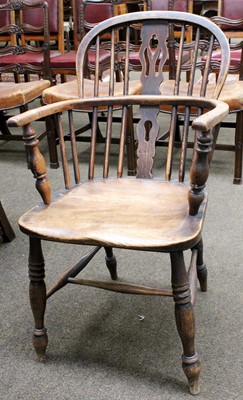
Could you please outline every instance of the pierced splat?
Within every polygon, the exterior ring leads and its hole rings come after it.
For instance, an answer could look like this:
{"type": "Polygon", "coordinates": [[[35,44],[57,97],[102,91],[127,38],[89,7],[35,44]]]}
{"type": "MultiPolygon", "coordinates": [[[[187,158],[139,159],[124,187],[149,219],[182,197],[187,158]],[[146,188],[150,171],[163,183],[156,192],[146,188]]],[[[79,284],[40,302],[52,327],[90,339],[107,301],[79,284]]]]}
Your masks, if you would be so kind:
{"type": "Polygon", "coordinates": [[[142,43],[140,49],[140,58],[142,66],[141,81],[143,85],[142,94],[160,94],[159,87],[163,80],[163,67],[168,57],[168,54],[166,42],[168,35],[168,23],[165,22],[159,23],[149,21],[143,24],[141,31],[141,35],[142,43]],[[159,69],[158,66],[158,59],[159,61],[159,69]]]}
{"type": "Polygon", "coordinates": [[[155,154],[155,142],[158,136],[159,132],[159,124],[157,118],[159,111],[159,106],[140,106],[140,114],[141,118],[137,126],[138,147],[137,154],[137,166],[138,170],[137,174],[137,178],[152,178],[152,174],[153,162],[155,154]]]}

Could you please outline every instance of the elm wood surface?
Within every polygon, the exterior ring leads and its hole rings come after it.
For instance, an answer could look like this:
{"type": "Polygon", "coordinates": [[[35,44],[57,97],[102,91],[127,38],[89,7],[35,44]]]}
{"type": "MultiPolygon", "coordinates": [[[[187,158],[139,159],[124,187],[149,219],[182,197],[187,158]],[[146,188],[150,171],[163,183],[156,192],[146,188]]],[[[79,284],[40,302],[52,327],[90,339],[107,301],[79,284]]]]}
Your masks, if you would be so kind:
{"type": "MultiPolygon", "coordinates": [[[[9,131],[6,121],[9,116],[8,111],[15,108],[19,108],[21,112],[26,111],[29,103],[33,101],[42,95],[43,90],[50,86],[50,80],[38,80],[40,81],[18,83],[10,82],[0,82],[0,129],[1,133],[0,136],[0,140],[8,141],[15,140],[23,140],[23,136],[9,131]]],[[[45,136],[45,132],[39,134],[38,137],[40,139],[45,136]]]]}
{"type": "MultiPolygon", "coordinates": [[[[30,156],[30,166],[36,180],[36,186],[44,202],[33,208],[20,218],[20,227],[29,237],[30,250],[29,255],[30,298],[35,324],[33,343],[39,360],[44,360],[48,339],[44,321],[46,300],[68,283],[90,286],[123,293],[172,296],[175,304],[175,318],[183,349],[182,366],[188,380],[190,392],[196,395],[200,390],[199,382],[200,362],[195,347],[195,325],[193,308],[196,297],[198,279],[202,292],[207,290],[207,271],[203,257],[202,229],[207,199],[205,187],[209,172],[209,159],[214,132],[228,112],[228,105],[217,100],[227,75],[229,50],[227,40],[220,29],[206,19],[189,13],[163,12],[140,12],[112,18],[96,26],[85,36],[78,49],[77,61],[79,66],[78,85],[80,99],[54,103],[9,119],[9,126],[24,126],[24,141],[30,156]],[[189,96],[163,96],[160,92],[160,86],[164,78],[162,72],[167,53],[168,28],[170,23],[195,26],[207,28],[211,35],[208,55],[212,53],[214,40],[225,50],[218,79],[214,92],[214,100],[204,98],[210,69],[207,61],[202,82],[201,97],[189,96]],[[99,85],[99,73],[98,66],[94,78],[95,95],[89,100],[84,97],[85,80],[84,65],[90,47],[95,40],[98,54],[101,35],[108,30],[111,36],[111,59],[115,57],[116,48],[115,35],[117,28],[125,30],[127,57],[129,52],[131,26],[140,23],[142,41],[140,51],[143,68],[140,77],[142,87],[140,95],[129,95],[129,69],[126,61],[124,70],[124,87],[122,96],[114,96],[115,65],[111,62],[110,94],[106,97],[98,97],[96,90],[99,85]],[[148,265],[148,281],[145,285],[129,284],[118,279],[116,259],[112,247],[145,251],[166,252],[170,254],[172,291],[164,290],[160,287],[153,288],[148,285],[152,267],[148,265]],[[51,184],[46,173],[45,161],[39,150],[37,140],[31,123],[41,117],[53,116],[57,118],[63,170],[64,186],[55,195],[51,195],[51,184]],[[82,244],[93,246],[77,263],[67,268],[47,291],[44,280],[44,259],[41,244],[42,240],[62,242],[67,245],[82,244]],[[85,109],[92,107],[92,125],[87,176],[79,167],[79,160],[82,155],[78,153],[75,132],[75,122],[73,116],[76,110],[85,109]],[[128,111],[137,108],[140,119],[136,127],[137,141],[137,177],[124,178],[124,148],[129,125],[128,111]],[[195,145],[192,152],[186,152],[190,124],[186,121],[184,125],[181,152],[173,151],[178,110],[182,105],[189,119],[192,106],[197,106],[198,114],[191,125],[195,136],[195,145]],[[168,116],[160,113],[160,107],[167,105],[172,108],[169,127],[169,145],[164,154],[159,176],[153,177],[153,163],[157,155],[155,151],[157,137],[168,116]],[[90,262],[102,247],[106,252],[105,262],[113,282],[90,279],[75,278],[90,262]],[[102,153],[97,141],[98,110],[103,107],[107,108],[105,145],[102,153]],[[155,56],[151,49],[151,39],[156,35],[158,40],[157,55],[162,52],[161,69],[158,74],[155,56]],[[65,142],[62,123],[65,110],[68,114],[71,142],[65,142]],[[121,106],[121,120],[119,128],[113,123],[113,107],[121,106]],[[120,137],[117,155],[111,154],[111,142],[113,135],[120,137]],[[184,260],[185,250],[193,253],[187,270],[184,260]],[[186,174],[189,167],[190,175],[186,174]]],[[[174,90],[181,79],[181,67],[177,65],[177,79],[174,90]]],[[[191,48],[198,52],[197,42],[191,48]]],[[[193,87],[194,76],[191,72],[191,83],[193,87]]],[[[180,56],[184,48],[181,43],[180,56]]]]}

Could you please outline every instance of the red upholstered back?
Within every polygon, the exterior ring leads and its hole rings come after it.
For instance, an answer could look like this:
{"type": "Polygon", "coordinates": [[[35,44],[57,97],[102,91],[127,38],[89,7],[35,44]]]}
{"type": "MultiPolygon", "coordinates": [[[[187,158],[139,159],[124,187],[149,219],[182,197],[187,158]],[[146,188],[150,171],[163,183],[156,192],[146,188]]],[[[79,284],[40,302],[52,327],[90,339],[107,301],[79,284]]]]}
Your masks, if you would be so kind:
{"type": "Polygon", "coordinates": [[[188,12],[189,5],[189,1],[187,0],[151,0],[151,1],[147,3],[150,4],[151,9],[154,10],[158,10],[162,11],[167,10],[172,10],[177,11],[188,12]]]}
{"type": "MultiPolygon", "coordinates": [[[[45,0],[48,4],[49,8],[49,25],[50,33],[58,33],[59,29],[59,0],[45,0]]],[[[42,20],[42,16],[39,14],[43,11],[40,9],[35,9],[31,10],[29,9],[24,11],[23,16],[24,14],[23,21],[23,22],[28,23],[29,23],[34,26],[36,26],[40,25],[40,20],[42,20]]]]}
{"type": "MultiPolygon", "coordinates": [[[[0,24],[0,28],[4,27],[6,25],[10,24],[10,13],[9,11],[0,11],[0,24]]],[[[1,10],[1,5],[2,5],[6,4],[6,0],[0,0],[0,10],[1,10]]]]}
{"type": "Polygon", "coordinates": [[[169,8],[169,6],[170,0],[151,0],[151,9],[154,10],[158,10],[162,11],[170,9],[169,8]]]}
{"type": "MultiPolygon", "coordinates": [[[[220,15],[226,18],[234,20],[243,18],[243,1],[241,0],[222,0],[220,15]]],[[[233,29],[235,27],[224,25],[220,27],[224,30],[232,30],[230,31],[237,30],[243,30],[243,23],[240,27],[238,24],[237,28],[233,29]]]]}
{"type": "Polygon", "coordinates": [[[188,12],[189,2],[188,0],[175,0],[174,5],[174,11],[188,12]]]}
{"type": "Polygon", "coordinates": [[[96,24],[114,16],[114,7],[112,3],[96,3],[94,4],[86,2],[82,0],[76,0],[76,13],[78,21],[77,22],[77,31],[79,34],[80,30],[80,12],[81,4],[84,3],[84,19],[85,23],[92,24],[96,24]]]}

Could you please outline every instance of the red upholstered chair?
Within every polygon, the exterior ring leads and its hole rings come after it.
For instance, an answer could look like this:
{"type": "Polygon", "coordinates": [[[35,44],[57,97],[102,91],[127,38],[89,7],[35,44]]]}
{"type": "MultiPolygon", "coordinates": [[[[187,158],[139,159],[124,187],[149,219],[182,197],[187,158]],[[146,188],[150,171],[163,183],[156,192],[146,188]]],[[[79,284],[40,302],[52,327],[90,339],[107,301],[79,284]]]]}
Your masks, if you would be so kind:
{"type": "MultiPolygon", "coordinates": [[[[49,22],[48,3],[43,1],[31,1],[27,2],[23,0],[16,1],[10,1],[2,5],[0,9],[0,16],[7,12],[11,12],[11,25],[5,25],[3,31],[12,39],[6,43],[6,46],[0,48],[0,74],[12,72],[15,76],[25,75],[25,79],[30,74],[37,75],[42,78],[51,80],[50,58],[59,54],[59,51],[50,51],[50,43],[49,22]]],[[[53,3],[57,4],[58,0],[49,0],[51,5],[53,3]]]]}
{"type": "MultiPolygon", "coordinates": [[[[51,64],[52,74],[54,75],[60,74],[64,76],[63,82],[66,81],[65,75],[76,75],[76,51],[80,42],[87,32],[98,23],[121,13],[126,12],[126,4],[118,4],[110,2],[86,0],[72,0],[73,15],[74,49],[61,55],[51,60],[51,64]]],[[[101,49],[99,55],[99,67],[101,72],[106,69],[106,66],[109,62],[110,52],[105,49],[101,49]]],[[[90,51],[88,62],[89,62],[89,71],[93,71],[95,67],[94,52],[90,51]]]]}
{"type": "MultiPolygon", "coordinates": [[[[50,47],[49,24],[48,3],[40,1],[36,2],[31,1],[27,2],[21,0],[5,3],[1,0],[0,11],[0,15],[2,38],[8,39],[4,45],[0,47],[0,71],[2,82],[0,82],[0,129],[1,131],[0,140],[22,140],[22,135],[12,134],[6,126],[6,120],[9,116],[10,110],[17,107],[21,112],[26,111],[29,103],[42,95],[42,91],[46,88],[50,86],[51,79],[50,70],[50,47]],[[31,74],[35,75],[35,81],[27,82],[21,82],[23,75],[26,81],[31,74]],[[13,73],[13,82],[8,82],[9,78],[13,73]],[[33,43],[38,41],[38,46],[33,43]],[[14,83],[14,79],[19,84],[14,83]]],[[[45,130],[39,134],[39,139],[47,135],[45,130]]],[[[57,0],[49,0],[54,1],[57,5],[57,0]]],[[[52,160],[52,155],[50,152],[50,157],[52,160]]]]}
{"type": "MultiPolygon", "coordinates": [[[[126,8],[125,4],[119,4],[108,2],[93,0],[74,0],[73,5],[74,31],[74,39],[75,49],[60,56],[56,57],[51,60],[52,75],[60,73],[64,75],[76,75],[76,50],[81,40],[85,37],[86,33],[96,26],[99,22],[104,21],[118,14],[125,12],[126,8]]],[[[109,71],[110,65],[110,46],[107,42],[108,38],[104,35],[100,49],[98,59],[94,52],[95,48],[89,50],[85,73],[88,79],[95,73],[95,69],[99,69],[100,80],[104,71],[109,71]]],[[[77,88],[77,80],[71,82],[67,82],[52,88],[44,93],[43,98],[43,104],[49,104],[66,99],[78,97],[77,88]]],[[[53,137],[53,153],[55,153],[56,162],[51,165],[54,169],[59,165],[58,160],[58,154],[55,144],[58,140],[56,134],[56,129],[53,129],[53,124],[48,123],[47,128],[49,131],[49,137],[53,137]],[[51,126],[52,130],[50,131],[51,126]]],[[[80,127],[77,132],[80,141],[90,141],[90,135],[86,136],[82,133],[90,129],[90,122],[85,125],[80,127]]],[[[108,93],[109,84],[104,84],[101,91],[101,94],[108,93]]],[[[93,87],[92,83],[86,90],[86,96],[90,96],[93,87]]],[[[134,171],[134,156],[128,169],[134,171]]],[[[99,139],[102,143],[105,141],[98,126],[99,134],[99,139]]],[[[116,70],[116,80],[121,80],[120,71],[116,70]]],[[[90,120],[92,117],[92,113],[85,111],[90,120]]],[[[139,88],[133,88],[133,93],[137,92],[139,88]]],[[[116,89],[120,92],[122,84],[116,89]]],[[[116,34],[116,40],[119,38],[116,34]]],[[[69,139],[69,134],[66,139],[69,139]]],[[[128,152],[133,154],[133,151],[128,152]]]]}
{"type": "MultiPolygon", "coordinates": [[[[229,75],[224,88],[225,97],[224,99],[228,104],[230,109],[230,113],[236,114],[236,122],[223,121],[222,127],[234,129],[234,144],[225,144],[218,140],[219,143],[216,144],[216,148],[226,151],[233,151],[235,156],[234,175],[233,181],[236,185],[242,183],[243,153],[243,50],[243,5],[242,1],[230,0],[219,0],[218,5],[218,16],[212,17],[213,21],[220,26],[230,43],[230,62],[229,75]]],[[[212,58],[220,65],[222,56],[221,51],[215,51],[212,58]]]]}

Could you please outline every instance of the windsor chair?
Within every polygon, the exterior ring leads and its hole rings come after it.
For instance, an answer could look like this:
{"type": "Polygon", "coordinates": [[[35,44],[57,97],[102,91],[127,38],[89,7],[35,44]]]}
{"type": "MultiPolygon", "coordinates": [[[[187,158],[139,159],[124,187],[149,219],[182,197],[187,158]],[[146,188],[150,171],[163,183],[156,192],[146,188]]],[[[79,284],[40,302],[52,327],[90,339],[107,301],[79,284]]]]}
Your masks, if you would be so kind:
{"type": "Polygon", "coordinates": [[[30,154],[30,165],[36,179],[36,186],[43,201],[22,216],[19,221],[20,230],[29,236],[29,258],[30,298],[35,324],[33,342],[39,361],[44,360],[48,340],[44,320],[47,299],[67,284],[77,284],[124,293],[145,295],[168,296],[174,299],[177,328],[183,347],[182,366],[188,380],[190,392],[196,395],[200,390],[199,382],[200,364],[194,341],[195,335],[194,307],[198,280],[202,291],[207,291],[207,271],[203,256],[202,229],[207,203],[207,195],[205,187],[209,172],[208,158],[210,154],[212,139],[221,122],[228,112],[228,105],[217,100],[227,75],[229,55],[228,41],[222,31],[209,20],[189,13],[154,11],[145,11],[114,17],[95,26],[84,38],[79,46],[77,56],[77,70],[79,98],[48,105],[11,118],[8,122],[10,126],[23,126],[25,144],[30,154]],[[149,283],[153,268],[149,262],[146,266],[148,277],[145,285],[124,283],[118,276],[114,248],[147,252],[166,253],[170,254],[172,290],[165,290],[161,287],[153,288],[149,283]],[[109,96],[99,97],[99,70],[95,71],[93,98],[84,98],[86,81],[83,67],[91,47],[99,55],[100,41],[105,32],[110,34],[111,60],[114,60],[117,45],[115,34],[118,28],[123,31],[124,43],[120,43],[120,50],[125,53],[123,94],[115,95],[115,63],[111,62],[110,69],[109,96]],[[45,161],[39,150],[32,123],[38,118],[55,114],[58,121],[60,146],[63,163],[64,187],[51,196],[51,184],[46,173],[45,161]],[[183,32],[191,25],[195,31],[196,40],[191,43],[190,51],[197,53],[202,29],[206,30],[210,39],[207,50],[208,58],[205,62],[201,90],[197,96],[192,95],[195,68],[192,68],[188,85],[188,94],[182,97],[176,92],[184,73],[180,63],[185,44],[183,32]],[[64,243],[68,246],[79,245],[91,246],[90,250],[77,263],[66,270],[47,291],[44,280],[44,259],[41,244],[42,240],[64,243]],[[182,34],[179,49],[174,95],[168,96],[163,95],[163,65],[168,55],[168,39],[170,24],[180,26],[182,34]],[[84,176],[85,165],[80,172],[81,153],[77,151],[73,111],[84,108],[92,110],[92,128],[87,177],[84,176]],[[140,55],[143,70],[138,75],[141,82],[141,95],[129,95],[129,66],[130,36],[133,24],[141,24],[141,38],[140,55]],[[137,175],[128,177],[123,172],[125,143],[129,109],[136,109],[140,119],[136,126],[137,142],[137,175]],[[112,280],[87,279],[77,276],[102,248],[105,252],[107,265],[112,280]],[[222,61],[212,100],[204,96],[210,70],[210,58],[216,41],[222,52],[222,61]],[[158,173],[153,178],[153,165],[162,148],[155,149],[156,139],[165,121],[159,118],[169,118],[169,146],[164,149],[164,173],[161,166],[158,173]],[[98,110],[108,109],[106,125],[106,141],[102,155],[100,145],[96,142],[98,110]],[[176,153],[173,146],[178,113],[182,107],[185,114],[181,151],[176,153]],[[187,151],[187,143],[190,126],[189,122],[191,110],[198,112],[192,123],[192,133],[196,139],[193,151],[187,151]],[[65,142],[62,125],[67,111],[70,128],[71,142],[65,142]],[[121,122],[119,128],[113,122],[113,110],[118,104],[121,109],[121,122]],[[119,135],[119,149],[116,157],[111,152],[111,137],[119,135]],[[188,270],[183,259],[185,251],[192,252],[188,270]],[[160,113],[160,106],[167,105],[172,111],[168,114],[160,113]],[[73,165],[74,182],[70,179],[73,165]],[[158,47],[154,52],[155,39],[158,47]],[[158,56],[160,60],[159,69],[157,63],[158,56]],[[151,39],[154,47],[151,52],[151,39]]]}

